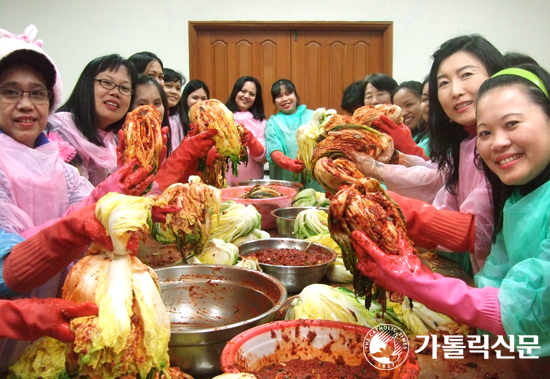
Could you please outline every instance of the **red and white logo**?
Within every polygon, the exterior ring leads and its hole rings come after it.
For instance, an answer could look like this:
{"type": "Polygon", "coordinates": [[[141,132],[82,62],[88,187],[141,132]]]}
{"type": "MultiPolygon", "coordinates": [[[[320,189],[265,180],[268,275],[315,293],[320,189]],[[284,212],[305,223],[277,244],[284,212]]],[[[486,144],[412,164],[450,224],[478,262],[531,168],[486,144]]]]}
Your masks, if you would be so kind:
{"type": "Polygon", "coordinates": [[[392,370],[400,366],[407,358],[409,351],[409,341],[405,333],[399,328],[393,325],[385,324],[381,324],[371,329],[366,336],[363,344],[364,354],[368,362],[377,369],[384,370],[392,370]]]}

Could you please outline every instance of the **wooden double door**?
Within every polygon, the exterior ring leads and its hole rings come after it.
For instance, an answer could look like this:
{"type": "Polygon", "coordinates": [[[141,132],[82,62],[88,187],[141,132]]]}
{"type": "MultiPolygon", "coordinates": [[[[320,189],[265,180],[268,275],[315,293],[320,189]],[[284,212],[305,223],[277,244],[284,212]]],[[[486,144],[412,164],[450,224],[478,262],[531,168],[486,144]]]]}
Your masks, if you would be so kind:
{"type": "Polygon", "coordinates": [[[392,24],[388,22],[370,23],[366,22],[350,23],[239,23],[189,22],[190,46],[190,79],[200,79],[209,86],[211,98],[216,98],[225,103],[237,78],[246,75],[256,77],[262,85],[262,94],[267,117],[276,112],[271,95],[271,86],[276,80],[284,78],[289,79],[295,84],[303,104],[314,110],[319,107],[332,108],[342,112],[340,107],[343,91],[346,86],[370,73],[381,72],[392,75],[392,24]]]}

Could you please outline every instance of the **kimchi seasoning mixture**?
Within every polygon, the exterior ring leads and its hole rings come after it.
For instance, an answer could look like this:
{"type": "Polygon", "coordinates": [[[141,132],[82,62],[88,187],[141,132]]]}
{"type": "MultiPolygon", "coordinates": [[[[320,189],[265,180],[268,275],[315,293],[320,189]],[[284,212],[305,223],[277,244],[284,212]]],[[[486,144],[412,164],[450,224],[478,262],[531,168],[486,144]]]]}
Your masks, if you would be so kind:
{"type": "Polygon", "coordinates": [[[274,365],[266,366],[258,371],[252,372],[258,379],[332,379],[336,378],[341,379],[369,379],[378,377],[378,373],[368,362],[364,361],[358,366],[347,366],[341,356],[335,363],[322,361],[317,358],[305,360],[300,359],[296,359],[274,365]]]}
{"type": "Polygon", "coordinates": [[[306,251],[297,249],[283,248],[267,248],[250,254],[249,257],[253,256],[257,258],[260,263],[273,265],[292,266],[312,266],[327,263],[332,259],[332,255],[328,252],[318,247],[312,246],[306,251]]]}

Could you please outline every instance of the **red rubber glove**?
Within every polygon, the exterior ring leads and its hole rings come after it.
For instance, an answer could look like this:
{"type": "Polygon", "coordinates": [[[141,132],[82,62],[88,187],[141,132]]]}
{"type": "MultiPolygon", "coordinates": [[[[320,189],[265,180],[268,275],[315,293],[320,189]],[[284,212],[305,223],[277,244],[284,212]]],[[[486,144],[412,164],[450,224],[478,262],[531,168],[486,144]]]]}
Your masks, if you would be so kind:
{"type": "Polygon", "coordinates": [[[93,190],[90,196],[91,201],[97,202],[101,197],[110,192],[116,192],[122,194],[136,196],[142,195],[154,180],[154,175],[151,174],[150,171],[142,167],[138,167],[139,163],[138,158],[134,158],[109,176],[93,190]]]}
{"type": "Polygon", "coordinates": [[[391,136],[394,142],[394,147],[403,153],[418,156],[428,161],[430,157],[427,157],[424,150],[416,144],[412,137],[411,131],[407,126],[402,123],[398,125],[386,116],[384,115],[380,115],[380,120],[374,120],[372,123],[377,129],[391,136]]]}
{"type": "Polygon", "coordinates": [[[173,205],[167,205],[162,207],[154,206],[152,208],[152,221],[154,222],[161,223],[165,223],[166,221],[166,215],[172,213],[174,213],[182,209],[180,207],[173,205]]]}
{"type": "MultiPolygon", "coordinates": [[[[215,144],[212,138],[217,134],[217,130],[209,130],[199,134],[189,132],[178,147],[165,161],[158,170],[155,180],[163,192],[168,187],[172,184],[186,181],[190,171],[196,171],[198,163],[197,159],[207,155],[209,151],[215,144]]],[[[190,130],[198,130],[196,127],[190,130]]]]}
{"type": "Polygon", "coordinates": [[[264,153],[265,149],[264,147],[254,135],[247,129],[243,127],[245,131],[241,139],[242,144],[247,147],[248,147],[250,154],[253,157],[258,157],[262,155],[264,153]]]}
{"type": "Polygon", "coordinates": [[[78,317],[90,316],[94,316],[98,314],[98,308],[96,304],[90,303],[78,303],[71,301],[56,298],[42,299],[31,298],[33,299],[20,299],[11,301],[7,300],[0,300],[0,338],[9,338],[19,340],[35,340],[44,336],[48,336],[63,342],[74,342],[75,336],[70,329],[70,319],[78,317]]]}
{"type": "Polygon", "coordinates": [[[64,269],[82,254],[84,250],[92,241],[96,242],[106,249],[113,250],[111,238],[107,236],[106,231],[95,216],[95,203],[79,209],[60,219],[55,223],[43,229],[28,239],[14,246],[10,254],[6,257],[3,268],[3,274],[5,282],[9,288],[15,292],[24,293],[45,283],[64,269]]]}
{"type": "Polygon", "coordinates": [[[405,218],[407,233],[410,239],[417,245],[428,249],[432,249],[438,246],[442,246],[454,252],[467,252],[474,253],[475,231],[475,222],[473,214],[467,214],[456,211],[440,210],[431,205],[420,200],[405,197],[391,191],[387,191],[388,193],[399,206],[405,218]]]}
{"type": "MultiPolygon", "coordinates": [[[[125,136],[124,132],[121,128],[118,133],[118,139],[119,141],[117,147],[117,163],[118,167],[122,167],[124,164],[124,153],[126,145],[125,140],[125,136]]],[[[167,150],[166,144],[168,139],[169,128],[170,127],[166,126],[161,128],[163,143],[163,148],[161,151],[159,159],[160,164],[162,164],[166,158],[167,150]]]]}
{"type": "Polygon", "coordinates": [[[206,160],[206,166],[212,166],[216,159],[220,157],[220,155],[217,151],[216,147],[214,146],[212,146],[210,150],[208,152],[206,160]]]}
{"type": "Polygon", "coordinates": [[[389,255],[382,251],[370,238],[360,231],[353,231],[351,235],[353,246],[357,254],[358,260],[357,268],[365,275],[387,290],[407,296],[425,305],[430,309],[447,315],[457,322],[487,330],[496,335],[506,335],[501,319],[500,304],[498,299],[499,289],[491,287],[487,287],[480,289],[468,287],[465,282],[459,279],[443,277],[433,273],[421,263],[418,257],[414,255],[412,246],[399,234],[399,255],[389,255]]]}
{"type": "Polygon", "coordinates": [[[296,173],[300,173],[305,167],[303,161],[295,159],[292,159],[284,155],[284,153],[276,150],[272,152],[271,157],[274,162],[279,166],[284,169],[296,173]]]}

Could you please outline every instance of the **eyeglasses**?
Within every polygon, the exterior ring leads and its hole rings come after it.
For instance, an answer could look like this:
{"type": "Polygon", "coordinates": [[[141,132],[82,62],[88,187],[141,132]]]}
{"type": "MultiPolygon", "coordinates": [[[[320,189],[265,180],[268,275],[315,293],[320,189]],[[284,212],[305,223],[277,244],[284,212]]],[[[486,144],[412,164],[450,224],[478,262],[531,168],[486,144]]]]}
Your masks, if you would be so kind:
{"type": "Polygon", "coordinates": [[[123,86],[118,85],[112,81],[105,79],[93,79],[96,81],[104,88],[110,90],[115,89],[113,88],[118,87],[118,91],[123,95],[128,96],[132,95],[133,91],[133,89],[129,87],[123,86]]]}
{"type": "Polygon", "coordinates": [[[28,93],[30,100],[35,104],[48,104],[52,95],[51,91],[44,89],[37,89],[26,91],[16,88],[4,87],[0,87],[0,98],[3,102],[10,103],[16,103],[20,101],[25,93],[28,93]]]}

